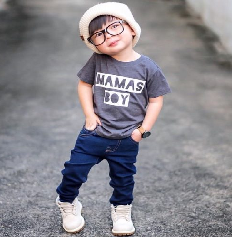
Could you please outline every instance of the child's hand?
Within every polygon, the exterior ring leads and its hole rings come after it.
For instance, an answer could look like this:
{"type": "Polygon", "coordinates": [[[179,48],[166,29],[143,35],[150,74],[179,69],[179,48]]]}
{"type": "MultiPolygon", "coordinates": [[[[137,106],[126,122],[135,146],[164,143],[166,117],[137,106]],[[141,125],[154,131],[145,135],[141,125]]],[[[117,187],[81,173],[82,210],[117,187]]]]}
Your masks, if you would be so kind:
{"type": "Polygon", "coordinates": [[[101,122],[99,118],[96,114],[93,114],[93,115],[86,117],[85,129],[86,128],[88,130],[93,130],[98,126],[96,125],[101,125],[101,122]]]}
{"type": "Polygon", "coordinates": [[[134,141],[139,142],[143,139],[142,138],[140,131],[137,129],[135,129],[132,133],[131,137],[134,141]]]}

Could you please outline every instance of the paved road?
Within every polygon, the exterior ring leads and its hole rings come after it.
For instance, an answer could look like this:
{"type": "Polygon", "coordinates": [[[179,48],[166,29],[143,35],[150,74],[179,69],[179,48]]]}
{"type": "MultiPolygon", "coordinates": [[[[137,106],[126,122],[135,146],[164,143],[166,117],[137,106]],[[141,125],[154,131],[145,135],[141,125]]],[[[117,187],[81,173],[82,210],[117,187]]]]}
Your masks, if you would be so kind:
{"type": "MultiPolygon", "coordinates": [[[[142,28],[142,36],[136,50],[152,58],[161,66],[174,92],[166,96],[164,107],[157,123],[152,132],[152,137],[141,143],[137,166],[136,185],[134,195],[133,219],[137,230],[135,236],[142,237],[226,237],[232,236],[232,147],[232,92],[231,68],[218,64],[214,53],[202,39],[202,32],[188,22],[192,20],[183,13],[183,0],[166,1],[156,0],[121,0],[130,6],[142,28]]],[[[53,203],[56,196],[55,189],[61,179],[60,171],[68,157],[84,119],[76,94],[76,73],[92,53],[78,39],[78,23],[81,16],[87,8],[98,2],[97,0],[82,1],[78,0],[52,1],[40,0],[28,1],[24,0],[12,1],[4,11],[0,11],[0,140],[1,158],[0,175],[0,236],[41,237],[67,237],[72,235],[63,232],[59,212],[53,203]]],[[[111,236],[110,210],[108,200],[112,191],[109,185],[107,162],[103,162],[92,170],[88,181],[81,190],[80,198],[83,204],[86,227],[81,233],[73,236],[92,237],[104,237],[111,236]]]]}

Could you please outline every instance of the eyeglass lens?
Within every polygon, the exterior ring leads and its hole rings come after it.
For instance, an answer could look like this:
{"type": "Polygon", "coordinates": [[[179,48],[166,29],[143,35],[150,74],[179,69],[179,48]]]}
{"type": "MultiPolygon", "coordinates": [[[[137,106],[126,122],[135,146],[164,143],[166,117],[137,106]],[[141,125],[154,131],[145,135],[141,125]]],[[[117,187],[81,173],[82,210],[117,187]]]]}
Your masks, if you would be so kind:
{"type": "Polygon", "coordinates": [[[106,32],[111,35],[118,35],[122,33],[124,29],[123,26],[121,22],[114,22],[108,26],[103,30],[95,33],[89,38],[91,42],[92,43],[96,46],[103,44],[105,41],[106,40],[105,33],[106,32]]]}

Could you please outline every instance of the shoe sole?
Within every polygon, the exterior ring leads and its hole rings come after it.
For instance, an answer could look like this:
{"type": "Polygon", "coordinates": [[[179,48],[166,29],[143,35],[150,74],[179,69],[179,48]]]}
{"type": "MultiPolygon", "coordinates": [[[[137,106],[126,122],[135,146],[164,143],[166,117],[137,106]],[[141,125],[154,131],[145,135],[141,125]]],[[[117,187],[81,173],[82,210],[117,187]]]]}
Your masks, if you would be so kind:
{"type": "Polygon", "coordinates": [[[129,236],[134,234],[135,233],[135,229],[134,231],[127,233],[117,233],[113,232],[111,233],[115,236],[129,236]]]}

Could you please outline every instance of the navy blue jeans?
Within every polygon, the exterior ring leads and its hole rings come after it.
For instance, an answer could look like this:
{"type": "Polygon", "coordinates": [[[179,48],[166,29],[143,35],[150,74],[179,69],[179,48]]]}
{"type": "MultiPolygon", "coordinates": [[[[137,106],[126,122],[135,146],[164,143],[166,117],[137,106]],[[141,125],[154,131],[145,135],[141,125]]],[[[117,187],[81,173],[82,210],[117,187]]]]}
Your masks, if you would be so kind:
{"type": "Polygon", "coordinates": [[[71,202],[79,195],[79,189],[83,183],[87,181],[87,177],[90,170],[94,165],[99,163],[104,159],[106,159],[109,165],[110,184],[113,188],[113,192],[109,203],[116,205],[122,205],[131,204],[133,200],[133,196],[134,180],[133,176],[136,172],[135,161],[136,163],[136,157],[138,153],[139,144],[130,137],[118,140],[110,139],[98,136],[95,131],[90,131],[84,128],[83,127],[77,139],[75,147],[71,152],[71,156],[69,161],[65,162],[65,167],[62,171],[63,177],[61,184],[57,188],[57,192],[60,196],[60,200],[64,202],[71,202]]]}

